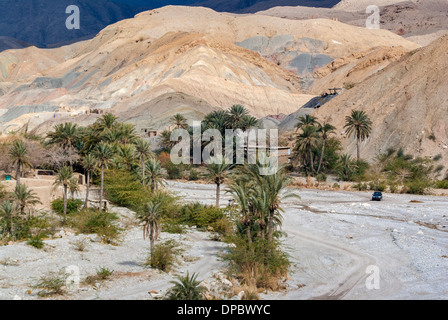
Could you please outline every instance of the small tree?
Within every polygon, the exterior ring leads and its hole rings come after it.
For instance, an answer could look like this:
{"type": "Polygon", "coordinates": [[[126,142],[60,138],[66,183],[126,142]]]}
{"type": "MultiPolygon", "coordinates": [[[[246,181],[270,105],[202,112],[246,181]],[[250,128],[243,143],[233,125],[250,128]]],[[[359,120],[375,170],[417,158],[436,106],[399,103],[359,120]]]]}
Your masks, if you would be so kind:
{"type": "Polygon", "coordinates": [[[161,212],[160,208],[162,203],[158,201],[150,201],[144,205],[142,210],[138,213],[137,217],[143,224],[143,237],[145,240],[148,235],[149,237],[150,243],[151,259],[154,255],[154,248],[155,242],[158,238],[161,230],[160,227],[161,212]]]}
{"type": "Polygon", "coordinates": [[[63,201],[64,205],[63,210],[63,222],[65,223],[66,219],[67,209],[67,194],[70,183],[70,181],[73,177],[73,171],[71,167],[65,166],[60,169],[57,174],[56,179],[54,183],[55,188],[62,186],[63,188],[63,201]]]}
{"type": "Polygon", "coordinates": [[[100,208],[102,208],[103,197],[104,189],[104,169],[107,168],[111,161],[114,155],[114,150],[112,146],[105,142],[101,141],[96,147],[94,150],[94,156],[97,160],[100,168],[101,170],[101,174],[100,197],[100,208]]]}
{"type": "Polygon", "coordinates": [[[16,185],[20,185],[20,179],[23,173],[22,170],[26,167],[31,167],[31,165],[28,154],[27,148],[25,144],[22,140],[15,140],[12,145],[12,146],[9,151],[9,155],[13,163],[16,167],[16,185]]]}
{"type": "Polygon", "coordinates": [[[202,300],[202,295],[204,288],[200,286],[201,282],[197,280],[198,274],[194,273],[191,277],[188,271],[186,276],[178,276],[176,281],[169,282],[175,285],[167,291],[167,300],[202,300]]]}
{"type": "Polygon", "coordinates": [[[41,204],[41,202],[37,196],[35,192],[34,192],[25,185],[24,184],[21,184],[17,185],[13,194],[13,198],[16,203],[19,210],[20,215],[23,216],[25,215],[25,210],[28,208],[33,206],[37,204],[41,204]]]}
{"type": "Polygon", "coordinates": [[[88,154],[83,158],[81,163],[84,168],[86,172],[86,196],[84,205],[84,209],[88,208],[89,197],[90,185],[90,177],[92,172],[97,168],[98,164],[98,163],[95,157],[91,154],[88,154]]]}
{"type": "Polygon", "coordinates": [[[231,165],[226,164],[224,159],[221,159],[219,163],[214,163],[207,165],[206,170],[207,170],[206,177],[209,181],[213,181],[216,185],[216,207],[219,207],[220,199],[220,188],[223,183],[224,183],[227,176],[228,172],[232,167],[231,165]]]}
{"type": "Polygon", "coordinates": [[[372,129],[372,122],[364,111],[356,110],[352,110],[351,116],[346,116],[346,123],[344,127],[347,135],[354,135],[357,140],[357,161],[360,162],[360,142],[368,139],[371,133],[372,129]]]}

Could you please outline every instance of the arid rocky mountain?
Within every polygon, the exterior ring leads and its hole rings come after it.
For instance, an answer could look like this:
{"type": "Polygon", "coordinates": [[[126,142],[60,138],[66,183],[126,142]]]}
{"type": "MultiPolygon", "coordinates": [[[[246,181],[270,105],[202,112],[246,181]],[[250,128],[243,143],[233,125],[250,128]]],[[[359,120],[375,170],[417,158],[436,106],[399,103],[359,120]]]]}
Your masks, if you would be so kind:
{"type": "Polygon", "coordinates": [[[165,128],[170,117],[177,112],[184,112],[189,119],[198,119],[212,110],[229,108],[233,104],[244,104],[254,116],[263,117],[272,114],[288,114],[294,112],[313,97],[307,89],[311,83],[304,80],[303,72],[317,70],[333,60],[382,47],[400,46],[405,51],[414,50],[420,46],[385,30],[368,30],[325,19],[302,21],[252,15],[239,15],[218,13],[210,9],[171,6],[138,14],[135,18],[121,21],[104,29],[94,39],[73,45],[50,50],[31,47],[21,50],[9,50],[2,53],[1,64],[3,81],[0,85],[1,130],[35,129],[43,133],[57,122],[72,121],[87,123],[95,120],[95,115],[84,113],[112,111],[125,120],[134,123],[139,127],[165,128]]]}
{"type": "Polygon", "coordinates": [[[380,6],[380,27],[398,34],[410,40],[418,43],[424,46],[435,40],[439,37],[448,32],[448,0],[433,0],[429,1],[425,0],[400,1],[392,0],[371,0],[361,1],[343,0],[332,9],[324,8],[294,7],[278,6],[265,11],[258,12],[258,14],[275,16],[290,19],[306,20],[319,18],[336,19],[344,23],[362,27],[366,27],[366,20],[372,13],[366,13],[366,8],[370,5],[376,5],[380,6]]]}
{"type": "MultiPolygon", "coordinates": [[[[442,155],[440,162],[447,167],[448,161],[448,98],[447,94],[448,84],[448,34],[426,47],[406,54],[401,59],[392,63],[374,75],[346,91],[323,106],[312,114],[324,121],[329,121],[338,128],[338,135],[344,138],[343,129],[345,118],[353,110],[364,110],[373,122],[373,129],[371,137],[362,145],[361,155],[367,159],[371,159],[377,154],[385,152],[389,148],[403,148],[404,152],[419,156],[431,156],[442,155]]],[[[343,140],[348,151],[354,153],[356,148],[354,139],[348,138],[343,140]]]]}

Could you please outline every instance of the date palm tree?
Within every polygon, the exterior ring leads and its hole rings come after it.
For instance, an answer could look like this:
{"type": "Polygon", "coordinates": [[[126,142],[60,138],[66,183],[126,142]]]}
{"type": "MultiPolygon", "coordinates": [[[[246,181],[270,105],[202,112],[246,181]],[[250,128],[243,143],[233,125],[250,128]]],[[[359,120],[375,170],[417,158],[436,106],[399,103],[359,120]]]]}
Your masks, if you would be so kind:
{"type": "Polygon", "coordinates": [[[146,185],[145,176],[145,168],[146,170],[145,162],[151,155],[151,146],[149,142],[143,139],[138,139],[135,144],[135,151],[137,156],[140,160],[141,172],[142,178],[142,182],[144,186],[146,185]]]}
{"type": "Polygon", "coordinates": [[[328,123],[320,124],[319,122],[318,127],[318,132],[320,133],[322,141],[322,147],[321,154],[317,171],[317,174],[319,174],[322,164],[324,156],[326,144],[326,142],[330,134],[334,134],[336,129],[335,127],[328,123]]]}
{"type": "Polygon", "coordinates": [[[130,171],[132,171],[132,167],[136,162],[136,158],[135,149],[133,145],[129,144],[118,145],[118,156],[119,162],[120,162],[130,171]]]}
{"type": "Polygon", "coordinates": [[[170,120],[174,125],[176,129],[187,129],[188,127],[187,120],[182,114],[178,113],[179,114],[175,114],[172,118],[171,116],[170,120]]]}
{"type": "Polygon", "coordinates": [[[23,173],[22,170],[26,167],[31,168],[32,166],[30,162],[30,161],[26,144],[21,140],[15,140],[9,150],[9,155],[12,161],[13,165],[17,166],[16,167],[16,185],[20,185],[20,179],[23,173]]]}
{"type": "Polygon", "coordinates": [[[60,124],[54,126],[54,131],[52,131],[47,134],[47,138],[49,139],[47,143],[51,145],[56,144],[61,146],[65,149],[73,147],[79,135],[79,129],[77,125],[70,122],[66,122],[68,123],[60,124]]]}
{"type": "Polygon", "coordinates": [[[41,204],[42,203],[36,193],[23,184],[19,184],[21,185],[17,185],[12,196],[13,200],[16,202],[20,215],[23,216],[25,215],[25,210],[28,208],[33,206],[37,204],[41,204]]]}
{"type": "Polygon", "coordinates": [[[299,122],[295,125],[296,131],[303,128],[304,127],[317,125],[317,118],[308,114],[303,116],[302,116],[298,118],[299,122]]]}
{"type": "Polygon", "coordinates": [[[55,179],[54,184],[55,188],[62,186],[63,188],[63,222],[64,224],[66,220],[67,208],[67,195],[70,183],[70,181],[73,177],[73,170],[72,168],[68,166],[63,166],[65,167],[60,168],[56,176],[56,181],[55,179]]]}
{"type": "Polygon", "coordinates": [[[252,243],[252,238],[251,231],[253,216],[253,185],[249,182],[238,178],[233,181],[229,186],[227,192],[231,194],[239,205],[240,216],[241,218],[241,222],[246,228],[246,235],[250,246],[252,243]]]}
{"type": "Polygon", "coordinates": [[[5,228],[12,238],[13,239],[15,239],[15,220],[17,216],[17,208],[15,203],[11,201],[7,201],[5,202],[0,204],[0,218],[5,221],[8,224],[5,228]]]}
{"type": "Polygon", "coordinates": [[[241,105],[233,105],[227,112],[227,114],[225,124],[227,128],[235,129],[240,128],[242,123],[247,116],[249,116],[249,112],[241,105]]]}
{"type": "Polygon", "coordinates": [[[167,300],[180,300],[184,301],[189,300],[202,300],[202,295],[204,288],[200,286],[201,282],[197,280],[198,274],[194,273],[190,276],[189,272],[187,272],[186,276],[177,276],[177,281],[170,281],[174,286],[168,290],[167,295],[167,300]]]}
{"type": "Polygon", "coordinates": [[[139,212],[137,216],[139,220],[143,223],[143,238],[149,237],[150,243],[151,260],[154,256],[155,241],[158,239],[161,229],[160,230],[161,209],[162,202],[156,200],[154,201],[150,201],[146,203],[143,207],[143,209],[139,212]]]}
{"type": "Polygon", "coordinates": [[[316,126],[310,125],[312,126],[305,126],[301,127],[302,133],[297,136],[296,145],[296,151],[304,154],[308,154],[310,166],[310,170],[312,174],[315,172],[314,163],[313,147],[315,147],[319,139],[316,126]]]}
{"type": "Polygon", "coordinates": [[[213,163],[206,166],[206,172],[205,176],[207,180],[212,181],[216,184],[216,207],[220,208],[219,207],[220,199],[220,188],[223,183],[224,183],[229,171],[232,167],[232,165],[230,165],[226,164],[224,159],[221,159],[217,164],[213,163]]]}
{"type": "Polygon", "coordinates": [[[82,160],[81,164],[84,168],[86,172],[86,195],[85,202],[83,207],[84,209],[88,208],[89,195],[90,187],[90,177],[92,172],[97,169],[98,163],[95,157],[91,154],[87,154],[82,160]]]}
{"type": "Polygon", "coordinates": [[[75,196],[76,193],[80,192],[80,187],[78,181],[79,180],[75,177],[72,177],[69,182],[69,186],[68,187],[71,195],[71,199],[74,200],[75,196]]]}
{"type": "Polygon", "coordinates": [[[93,156],[97,159],[101,172],[100,196],[100,208],[102,208],[103,204],[104,182],[104,169],[108,167],[108,166],[111,162],[114,155],[115,154],[114,149],[111,145],[102,141],[96,146],[96,147],[93,151],[93,156]]]}
{"type": "Polygon", "coordinates": [[[145,185],[146,184],[150,186],[151,191],[153,191],[157,190],[160,185],[163,185],[163,169],[159,160],[153,158],[146,161],[145,166],[147,174],[146,181],[145,185]]]}
{"type": "Polygon", "coordinates": [[[357,161],[360,162],[360,142],[368,139],[371,133],[372,129],[372,122],[364,111],[356,110],[352,110],[351,116],[346,116],[346,123],[344,127],[346,130],[346,134],[350,136],[350,135],[354,135],[357,140],[357,161]]]}

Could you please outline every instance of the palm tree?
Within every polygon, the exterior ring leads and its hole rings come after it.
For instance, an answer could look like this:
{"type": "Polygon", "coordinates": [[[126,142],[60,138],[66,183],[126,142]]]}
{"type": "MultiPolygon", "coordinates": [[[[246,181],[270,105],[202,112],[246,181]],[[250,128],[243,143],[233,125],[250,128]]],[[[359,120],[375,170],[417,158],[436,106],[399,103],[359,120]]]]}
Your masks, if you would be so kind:
{"type": "Polygon", "coordinates": [[[75,194],[79,192],[80,192],[80,187],[78,181],[79,180],[75,177],[72,177],[69,181],[69,185],[68,187],[71,194],[71,199],[74,200],[75,194]]]}
{"type": "Polygon", "coordinates": [[[315,169],[314,168],[314,158],[312,150],[317,143],[319,137],[317,131],[317,127],[313,126],[304,126],[300,129],[302,129],[302,133],[297,136],[296,145],[296,151],[308,154],[309,158],[309,162],[311,167],[311,173],[314,173],[315,169]]]}
{"type": "Polygon", "coordinates": [[[25,185],[21,184],[16,186],[15,190],[12,196],[18,207],[20,215],[23,216],[25,215],[25,211],[28,207],[33,206],[37,204],[41,204],[41,202],[35,192],[34,192],[25,185]]]}
{"type": "Polygon", "coordinates": [[[137,217],[143,224],[143,237],[145,240],[147,236],[149,236],[150,244],[151,260],[154,256],[154,252],[155,242],[158,238],[161,230],[160,227],[161,212],[160,208],[163,202],[157,201],[150,201],[144,205],[142,210],[138,213],[137,217]]]}
{"type": "Polygon", "coordinates": [[[12,146],[9,151],[9,155],[12,161],[13,165],[16,165],[16,185],[20,185],[20,179],[22,175],[22,170],[26,167],[32,168],[28,154],[28,151],[26,145],[23,141],[19,140],[15,140],[12,145],[12,146]]]}
{"type": "Polygon", "coordinates": [[[206,115],[203,121],[204,124],[206,129],[215,129],[219,130],[222,134],[224,134],[226,125],[227,117],[227,112],[223,110],[218,110],[210,113],[206,115]]]}
{"type": "Polygon", "coordinates": [[[87,154],[82,160],[81,164],[84,168],[86,172],[86,196],[84,205],[84,209],[89,207],[88,206],[89,197],[90,183],[90,176],[93,171],[97,168],[98,164],[98,163],[95,157],[91,154],[87,154]]]}
{"type": "Polygon", "coordinates": [[[213,163],[206,166],[207,174],[206,172],[206,177],[209,181],[213,181],[216,185],[216,207],[220,208],[219,207],[220,197],[220,187],[225,181],[228,172],[232,167],[232,165],[230,165],[226,164],[224,159],[221,159],[219,163],[217,164],[213,163]]]}
{"type": "Polygon", "coordinates": [[[60,124],[54,126],[54,131],[48,133],[46,137],[50,140],[47,143],[51,145],[53,144],[57,144],[61,146],[65,149],[70,148],[74,145],[79,135],[79,129],[77,125],[70,122],[66,122],[68,123],[60,124]]]}
{"type": "Polygon", "coordinates": [[[317,121],[316,120],[317,118],[308,114],[303,116],[302,116],[298,118],[299,122],[295,125],[296,131],[303,128],[303,127],[312,126],[316,125],[317,121]]]}
{"type": "Polygon", "coordinates": [[[146,161],[145,166],[147,172],[147,176],[145,184],[147,183],[150,187],[152,192],[158,189],[159,185],[163,185],[163,169],[159,160],[153,158],[146,161]]]}
{"type": "Polygon", "coordinates": [[[135,154],[135,149],[133,145],[127,144],[123,144],[125,145],[119,145],[118,150],[119,161],[130,171],[132,170],[132,166],[134,165],[136,161],[135,154]]]}
{"type": "Polygon", "coordinates": [[[263,227],[265,217],[267,216],[268,241],[271,243],[273,240],[273,236],[275,225],[281,225],[281,213],[283,210],[280,205],[280,202],[288,198],[296,198],[300,197],[287,188],[289,184],[290,180],[284,168],[280,167],[274,174],[266,175],[261,175],[263,166],[259,160],[256,165],[246,165],[241,169],[247,180],[253,181],[254,191],[255,195],[254,196],[255,201],[254,204],[261,219],[261,227],[263,227]]]}
{"type": "Polygon", "coordinates": [[[202,300],[202,295],[204,288],[200,286],[201,282],[197,280],[198,274],[194,273],[191,277],[188,271],[186,276],[177,276],[177,281],[169,282],[175,285],[167,291],[167,300],[180,300],[184,301],[189,300],[202,300]]]}
{"type": "Polygon", "coordinates": [[[94,157],[97,159],[101,172],[100,198],[100,207],[101,209],[103,205],[104,179],[104,169],[107,168],[111,161],[114,155],[114,151],[113,147],[109,144],[102,141],[96,146],[96,147],[93,152],[94,157]]]}
{"type": "Polygon", "coordinates": [[[250,185],[250,183],[241,179],[235,179],[229,186],[227,192],[231,193],[239,205],[239,209],[241,217],[241,222],[246,228],[246,235],[248,239],[249,244],[252,245],[252,237],[251,233],[252,217],[253,213],[252,210],[253,192],[253,185],[250,185]]]}
{"type": "Polygon", "coordinates": [[[352,134],[356,137],[357,141],[357,157],[358,163],[360,160],[360,142],[366,140],[370,136],[372,128],[372,122],[364,111],[356,110],[352,110],[351,116],[346,116],[346,123],[344,127],[347,135],[352,135],[352,134]]]}
{"type": "Polygon", "coordinates": [[[73,177],[73,170],[72,168],[68,166],[63,166],[65,167],[60,168],[56,176],[56,180],[54,182],[55,189],[56,188],[62,185],[63,189],[63,222],[65,223],[66,216],[67,212],[67,193],[69,188],[70,182],[70,181],[73,177]]]}
{"type": "Polygon", "coordinates": [[[324,123],[323,125],[319,123],[318,126],[318,131],[321,135],[322,141],[322,147],[321,154],[317,171],[317,174],[319,174],[324,156],[326,144],[327,138],[328,140],[329,135],[335,133],[335,127],[328,123],[324,123]]]}
{"type": "Polygon", "coordinates": [[[140,159],[141,167],[142,182],[145,187],[146,182],[145,179],[145,160],[151,156],[151,147],[150,143],[143,139],[138,139],[135,144],[135,150],[136,154],[139,158],[140,159]]]}
{"type": "Polygon", "coordinates": [[[345,155],[341,155],[338,165],[338,174],[340,179],[344,181],[350,181],[353,175],[356,171],[358,168],[357,164],[352,160],[350,155],[344,154],[345,155]]]}
{"type": "Polygon", "coordinates": [[[15,230],[14,228],[15,220],[17,213],[17,208],[14,202],[8,201],[5,202],[0,204],[0,216],[4,221],[9,222],[9,229],[8,231],[10,235],[14,240],[15,237],[15,233],[14,235],[15,230]]]}
{"type": "Polygon", "coordinates": [[[234,105],[227,111],[226,121],[225,123],[227,128],[235,129],[240,128],[242,123],[247,116],[249,116],[249,112],[241,105],[234,105]]]}
{"type": "Polygon", "coordinates": [[[96,131],[103,132],[107,129],[111,130],[117,126],[118,122],[118,118],[114,115],[111,113],[107,113],[95,122],[94,126],[96,130],[96,131]]]}
{"type": "Polygon", "coordinates": [[[176,129],[187,129],[188,127],[187,120],[182,114],[178,113],[179,114],[175,114],[172,118],[171,116],[170,120],[174,125],[176,129]]]}

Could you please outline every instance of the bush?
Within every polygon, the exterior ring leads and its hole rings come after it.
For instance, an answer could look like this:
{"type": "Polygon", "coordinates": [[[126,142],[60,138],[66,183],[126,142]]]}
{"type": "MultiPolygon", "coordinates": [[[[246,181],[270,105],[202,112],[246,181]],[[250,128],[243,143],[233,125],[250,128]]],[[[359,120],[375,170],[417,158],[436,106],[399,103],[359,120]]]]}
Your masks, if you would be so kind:
{"type": "Polygon", "coordinates": [[[230,263],[230,271],[243,285],[252,286],[259,288],[271,290],[278,290],[280,287],[280,280],[287,276],[289,268],[291,264],[286,254],[279,249],[279,244],[275,242],[271,243],[263,239],[257,239],[253,242],[251,247],[246,239],[238,236],[232,238],[233,247],[230,247],[228,253],[224,255],[224,259],[230,263]]]}
{"type": "Polygon", "coordinates": [[[206,229],[209,227],[213,227],[221,228],[218,224],[222,225],[222,221],[218,223],[218,221],[225,218],[225,214],[223,209],[217,208],[214,206],[205,205],[196,201],[195,203],[185,205],[180,209],[180,213],[179,222],[192,226],[196,226],[197,228],[206,229]]]}
{"type": "Polygon", "coordinates": [[[93,284],[99,281],[103,281],[109,279],[113,273],[114,271],[109,269],[105,267],[99,267],[101,268],[97,269],[96,274],[92,276],[88,276],[85,280],[84,282],[88,284],[93,284]]]}
{"type": "Polygon", "coordinates": [[[353,184],[353,188],[358,190],[361,191],[367,191],[369,187],[368,186],[366,183],[359,183],[354,185],[353,184]]]}
{"type": "Polygon", "coordinates": [[[170,162],[167,164],[166,164],[165,168],[167,171],[167,172],[169,179],[174,180],[182,179],[184,173],[184,169],[183,165],[177,165],[170,162]]]}
{"type": "Polygon", "coordinates": [[[115,204],[132,209],[135,209],[143,205],[143,204],[151,194],[149,190],[146,190],[134,174],[126,170],[105,170],[104,186],[108,199],[115,204]]]}
{"type": "Polygon", "coordinates": [[[63,295],[65,292],[66,281],[68,276],[69,275],[61,271],[57,273],[52,272],[40,278],[36,284],[32,287],[39,289],[43,289],[37,293],[40,296],[63,295]]]}
{"type": "MultiPolygon", "coordinates": [[[[73,213],[79,211],[84,202],[78,199],[67,199],[67,214],[73,213]]],[[[54,211],[58,214],[63,214],[63,200],[62,198],[58,198],[51,203],[51,207],[53,211],[54,211]]]]}
{"type": "Polygon", "coordinates": [[[97,209],[89,208],[91,209],[82,210],[78,214],[69,217],[69,222],[71,226],[77,229],[80,233],[89,234],[97,234],[104,243],[114,244],[119,238],[122,230],[117,226],[116,227],[115,221],[119,219],[114,213],[106,212],[101,211],[97,209]]]}
{"type": "Polygon", "coordinates": [[[39,235],[32,236],[27,242],[27,244],[33,247],[38,249],[42,249],[44,247],[44,243],[42,239],[43,238],[43,234],[37,234],[39,235]]]}
{"type": "Polygon", "coordinates": [[[180,300],[184,301],[189,300],[203,300],[202,295],[204,288],[200,286],[201,282],[197,280],[197,274],[190,275],[187,271],[187,276],[178,276],[176,281],[171,281],[171,283],[175,285],[167,291],[166,300],[180,300]]]}
{"type": "Polygon", "coordinates": [[[199,180],[199,174],[197,170],[193,169],[191,171],[190,169],[189,181],[195,181],[199,180]]]}
{"type": "Polygon", "coordinates": [[[428,181],[418,180],[414,180],[406,184],[407,189],[407,193],[411,194],[422,195],[426,194],[431,185],[428,181]]]}
{"type": "Polygon", "coordinates": [[[321,173],[316,176],[316,180],[320,182],[325,182],[327,179],[327,175],[325,173],[321,173]]]}
{"type": "Polygon", "coordinates": [[[440,180],[435,182],[435,187],[439,189],[448,189],[448,180],[440,180]]]}
{"type": "Polygon", "coordinates": [[[154,255],[150,255],[146,263],[146,265],[150,266],[151,268],[155,268],[165,272],[169,271],[176,262],[177,260],[177,256],[182,251],[178,248],[179,244],[173,240],[169,240],[163,243],[156,244],[154,248],[154,255]]]}

